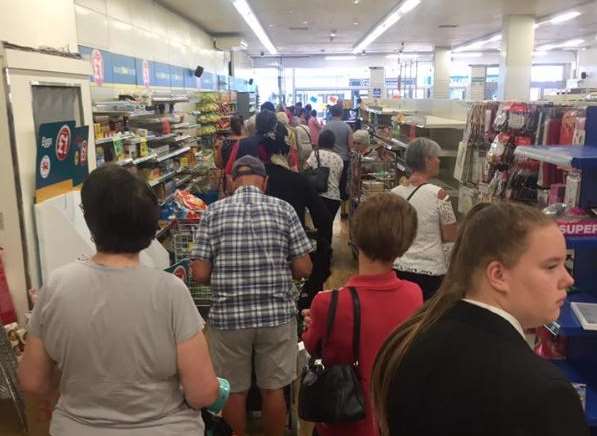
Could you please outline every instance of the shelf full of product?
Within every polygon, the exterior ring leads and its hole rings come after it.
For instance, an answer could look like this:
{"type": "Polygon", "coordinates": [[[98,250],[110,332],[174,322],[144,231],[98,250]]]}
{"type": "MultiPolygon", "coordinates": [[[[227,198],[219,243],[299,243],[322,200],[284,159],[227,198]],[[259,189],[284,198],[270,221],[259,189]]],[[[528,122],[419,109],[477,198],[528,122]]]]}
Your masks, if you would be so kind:
{"type": "Polygon", "coordinates": [[[191,114],[175,110],[175,104],[189,102],[188,96],[154,96],[138,102],[122,101],[96,103],[94,108],[97,166],[110,162],[125,166],[145,179],[162,204],[173,198],[175,191],[195,182],[203,177],[200,169],[207,159],[213,168],[213,152],[200,150],[196,131],[199,127],[191,114]]]}
{"type": "Polygon", "coordinates": [[[567,267],[575,279],[575,284],[570,290],[558,320],[538,330],[535,351],[540,355],[551,360],[567,375],[579,394],[584,407],[587,421],[593,432],[597,432],[597,329],[597,325],[589,322],[578,311],[579,305],[597,314],[597,213],[597,108],[585,102],[541,103],[483,102],[473,104],[470,108],[464,135],[459,147],[455,176],[462,183],[460,205],[468,208],[480,201],[489,202],[503,200],[520,201],[543,209],[555,219],[566,239],[568,251],[567,267]]]}
{"type": "Polygon", "coordinates": [[[203,138],[209,138],[213,142],[214,136],[218,134],[223,135],[230,133],[230,124],[231,118],[235,113],[235,108],[236,104],[234,92],[202,92],[197,95],[198,102],[196,108],[193,113],[196,117],[197,124],[200,126],[198,130],[198,135],[203,138]]]}
{"type": "Polygon", "coordinates": [[[405,162],[406,151],[409,142],[418,137],[425,137],[434,140],[442,147],[440,173],[432,182],[443,187],[447,191],[457,209],[458,191],[458,181],[454,179],[453,175],[459,143],[462,137],[464,122],[460,120],[444,118],[412,110],[400,110],[395,108],[380,106],[374,107],[365,105],[361,111],[363,124],[367,127],[376,139],[387,149],[395,153],[396,157],[396,164],[399,171],[406,173],[410,171],[405,162]]]}

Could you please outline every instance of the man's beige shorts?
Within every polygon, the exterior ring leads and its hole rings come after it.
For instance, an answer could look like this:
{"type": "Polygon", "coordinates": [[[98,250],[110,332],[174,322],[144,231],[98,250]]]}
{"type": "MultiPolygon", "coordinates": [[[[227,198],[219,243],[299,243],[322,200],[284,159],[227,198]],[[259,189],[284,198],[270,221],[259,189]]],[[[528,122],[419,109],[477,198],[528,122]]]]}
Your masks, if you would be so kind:
{"type": "Polygon", "coordinates": [[[297,329],[296,320],[292,319],[290,323],[282,326],[233,330],[225,330],[208,328],[209,348],[217,376],[227,379],[230,383],[232,393],[239,393],[249,391],[251,384],[253,351],[257,386],[261,389],[276,390],[288,385],[296,378],[297,350],[297,329]]]}

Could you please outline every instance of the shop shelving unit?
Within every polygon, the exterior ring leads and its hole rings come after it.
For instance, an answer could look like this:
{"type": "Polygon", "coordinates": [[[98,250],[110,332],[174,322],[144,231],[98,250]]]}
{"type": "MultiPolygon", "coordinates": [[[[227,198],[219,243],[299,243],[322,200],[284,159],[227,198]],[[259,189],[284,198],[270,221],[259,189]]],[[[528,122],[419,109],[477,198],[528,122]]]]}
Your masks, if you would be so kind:
{"type": "Polygon", "coordinates": [[[237,111],[245,120],[252,116],[256,112],[257,108],[257,96],[255,92],[237,92],[237,111]]]}
{"type": "MultiPolygon", "coordinates": [[[[586,302],[597,303],[597,237],[566,237],[567,247],[574,251],[574,274],[576,291],[570,293],[558,320],[546,327],[552,334],[564,336],[567,341],[567,360],[554,362],[572,382],[587,384],[585,416],[591,429],[591,435],[597,435],[597,331],[584,330],[569,306],[571,302],[586,302]]],[[[579,169],[582,173],[580,208],[593,208],[597,206],[597,107],[587,108],[586,124],[587,128],[586,144],[566,147],[534,146],[518,146],[515,151],[516,155],[557,165],[565,169],[579,169]]]]}

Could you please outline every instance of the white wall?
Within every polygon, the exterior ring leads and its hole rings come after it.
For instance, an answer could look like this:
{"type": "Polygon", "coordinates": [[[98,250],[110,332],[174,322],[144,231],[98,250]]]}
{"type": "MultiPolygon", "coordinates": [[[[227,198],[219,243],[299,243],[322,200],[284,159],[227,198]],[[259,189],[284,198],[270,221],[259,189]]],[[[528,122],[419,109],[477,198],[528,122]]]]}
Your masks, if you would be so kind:
{"type": "Polygon", "coordinates": [[[76,25],[79,45],[102,49],[115,53],[190,68],[201,65],[208,71],[219,74],[227,74],[229,54],[213,49],[212,37],[190,21],[166,9],[152,0],[75,0],[76,25]]]}
{"type": "Polygon", "coordinates": [[[36,47],[43,46],[59,49],[69,49],[74,52],[78,51],[73,0],[0,0],[0,40],[26,46],[36,47]]]}
{"type": "Polygon", "coordinates": [[[233,74],[235,77],[244,79],[248,80],[255,77],[254,68],[254,63],[252,58],[248,54],[246,50],[235,50],[231,52],[231,57],[233,68],[233,74]]]}

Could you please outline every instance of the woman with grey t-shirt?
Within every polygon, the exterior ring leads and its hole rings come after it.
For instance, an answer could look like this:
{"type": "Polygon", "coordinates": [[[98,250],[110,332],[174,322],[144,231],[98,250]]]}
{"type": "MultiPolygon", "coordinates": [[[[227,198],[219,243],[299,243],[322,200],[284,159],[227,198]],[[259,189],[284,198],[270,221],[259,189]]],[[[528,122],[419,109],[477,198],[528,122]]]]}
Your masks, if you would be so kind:
{"type": "Polygon", "coordinates": [[[145,183],[120,167],[109,165],[93,171],[84,184],[81,192],[83,213],[98,251],[90,260],[74,262],[54,271],[41,290],[31,318],[28,342],[19,370],[19,377],[23,390],[29,393],[49,397],[60,395],[52,416],[50,433],[55,436],[84,436],[203,435],[203,426],[198,409],[214,402],[218,394],[218,385],[202,330],[203,323],[183,282],[173,275],[140,265],[139,252],[149,246],[156,232],[159,209],[156,197],[145,183]]]}

